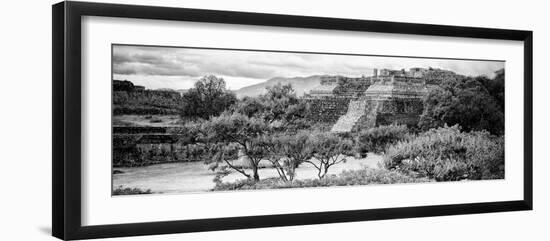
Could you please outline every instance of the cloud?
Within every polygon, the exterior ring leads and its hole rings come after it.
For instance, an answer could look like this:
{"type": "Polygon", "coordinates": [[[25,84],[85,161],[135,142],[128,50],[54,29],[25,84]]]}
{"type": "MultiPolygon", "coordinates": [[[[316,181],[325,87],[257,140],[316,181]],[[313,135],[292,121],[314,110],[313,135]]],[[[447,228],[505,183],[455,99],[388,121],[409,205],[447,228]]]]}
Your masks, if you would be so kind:
{"type": "Polygon", "coordinates": [[[139,82],[149,88],[181,88],[189,86],[201,77],[208,74],[212,74],[226,78],[228,88],[234,89],[253,84],[275,77],[287,77],[306,76],[322,74],[354,76],[371,75],[374,68],[407,69],[413,67],[433,67],[451,70],[464,75],[479,75],[483,74],[492,76],[493,72],[504,67],[504,62],[455,60],[391,57],[361,56],[316,54],[291,53],[256,51],[218,50],[210,49],[176,48],[114,45],[113,50],[113,74],[117,77],[139,82]]]}

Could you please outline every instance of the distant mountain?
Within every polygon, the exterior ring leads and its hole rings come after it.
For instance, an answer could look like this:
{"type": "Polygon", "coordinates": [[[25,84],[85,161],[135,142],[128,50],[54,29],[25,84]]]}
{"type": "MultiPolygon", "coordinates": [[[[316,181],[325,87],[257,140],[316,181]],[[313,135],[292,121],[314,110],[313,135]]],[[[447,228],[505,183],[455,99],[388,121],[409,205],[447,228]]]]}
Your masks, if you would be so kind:
{"type": "Polygon", "coordinates": [[[176,92],[176,90],[169,88],[160,88],[156,89],[153,90],[157,91],[165,91],[172,92],[176,92]]]}
{"type": "Polygon", "coordinates": [[[264,82],[248,86],[234,91],[237,97],[241,98],[245,96],[257,96],[266,93],[266,87],[275,85],[279,83],[284,84],[291,84],[295,91],[298,96],[302,96],[303,94],[316,87],[320,85],[320,78],[324,75],[312,75],[314,76],[302,77],[296,77],[290,78],[278,77],[272,78],[264,82]]]}
{"type": "Polygon", "coordinates": [[[190,90],[188,89],[176,89],[178,90],[174,90],[179,93],[181,94],[179,95],[182,95],[188,92],[190,90]]]}

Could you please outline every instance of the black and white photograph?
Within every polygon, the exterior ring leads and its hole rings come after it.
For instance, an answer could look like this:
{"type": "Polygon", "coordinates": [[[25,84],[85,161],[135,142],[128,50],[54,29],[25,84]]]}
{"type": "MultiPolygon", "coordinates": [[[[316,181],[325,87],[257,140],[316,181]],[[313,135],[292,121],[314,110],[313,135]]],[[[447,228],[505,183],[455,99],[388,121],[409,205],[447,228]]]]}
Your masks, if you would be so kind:
{"type": "Polygon", "coordinates": [[[65,240],[208,241],[328,241],[401,240],[406,241],[547,240],[550,211],[548,140],[550,133],[550,84],[547,64],[550,51],[550,23],[545,1],[464,0],[453,4],[434,0],[340,1],[290,0],[263,1],[245,0],[50,0],[9,1],[2,7],[2,81],[2,193],[0,241],[22,240],[39,241],[65,240]]]}
{"type": "Polygon", "coordinates": [[[419,184],[433,182],[496,180],[505,179],[504,119],[505,107],[505,60],[484,59],[433,58],[424,56],[389,56],[348,53],[319,53],[167,46],[112,44],[111,48],[112,86],[112,195],[162,194],[304,188],[331,188],[361,185],[419,184]]]}

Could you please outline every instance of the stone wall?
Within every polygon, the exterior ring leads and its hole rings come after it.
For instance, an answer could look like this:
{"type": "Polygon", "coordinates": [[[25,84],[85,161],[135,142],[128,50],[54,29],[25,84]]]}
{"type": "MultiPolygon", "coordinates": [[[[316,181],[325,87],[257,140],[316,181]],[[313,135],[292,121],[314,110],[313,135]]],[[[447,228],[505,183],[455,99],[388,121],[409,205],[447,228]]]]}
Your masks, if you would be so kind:
{"type": "Polygon", "coordinates": [[[380,102],[377,112],[381,114],[389,113],[393,114],[404,113],[408,113],[421,114],[423,110],[423,104],[422,99],[417,99],[411,98],[407,99],[397,98],[390,98],[380,102]]]}
{"type": "Polygon", "coordinates": [[[197,161],[193,155],[192,150],[188,150],[187,144],[179,141],[183,137],[172,133],[178,128],[172,127],[131,126],[114,126],[112,138],[112,162],[114,167],[131,166],[139,166],[172,162],[178,162],[197,161]]]}
{"type": "Polygon", "coordinates": [[[421,99],[408,99],[390,98],[385,100],[377,99],[365,99],[362,101],[367,101],[365,115],[361,117],[351,131],[355,132],[371,128],[382,125],[392,125],[390,124],[406,125],[409,127],[413,127],[417,125],[420,116],[423,110],[423,104],[421,99]]]}
{"type": "Polygon", "coordinates": [[[308,118],[317,122],[328,124],[333,124],[337,121],[340,116],[344,115],[347,111],[350,100],[356,100],[357,98],[331,97],[323,97],[321,98],[304,98],[303,100],[309,104],[310,109],[310,113],[308,118]]]}
{"type": "Polygon", "coordinates": [[[418,125],[419,118],[422,113],[423,109],[423,104],[422,99],[405,99],[393,98],[382,102],[377,114],[376,121],[377,126],[383,125],[398,124],[402,124],[411,127],[418,125]]]}
{"type": "Polygon", "coordinates": [[[360,106],[365,110],[344,113],[337,120],[331,131],[336,132],[354,132],[382,125],[399,124],[403,124],[411,127],[416,126],[423,111],[423,103],[422,99],[428,91],[427,86],[420,81],[413,81],[401,78],[397,82],[392,75],[392,81],[380,81],[370,86],[359,99],[353,103],[363,102],[360,106]],[[360,111],[360,116],[357,115],[360,111]]]}

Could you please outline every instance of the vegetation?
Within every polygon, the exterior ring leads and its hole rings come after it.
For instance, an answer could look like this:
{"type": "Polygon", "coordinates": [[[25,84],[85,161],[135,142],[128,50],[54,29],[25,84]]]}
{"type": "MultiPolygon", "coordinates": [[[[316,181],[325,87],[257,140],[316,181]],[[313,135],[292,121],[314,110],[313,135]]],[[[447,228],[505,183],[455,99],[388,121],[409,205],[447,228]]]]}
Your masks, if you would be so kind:
{"type": "Polygon", "coordinates": [[[206,122],[201,126],[202,140],[209,148],[207,153],[212,153],[206,158],[207,162],[214,163],[211,168],[223,176],[228,174],[228,169],[236,171],[247,178],[256,181],[260,180],[258,170],[261,161],[266,161],[271,163],[283,181],[292,182],[295,176],[295,170],[301,163],[307,163],[318,169],[318,178],[322,179],[327,174],[330,167],[346,161],[345,155],[351,153],[353,147],[352,142],[335,134],[318,132],[310,133],[302,131],[295,134],[281,133],[272,136],[274,130],[268,127],[268,123],[253,117],[252,118],[236,113],[231,114],[225,113],[206,122]],[[249,170],[241,165],[237,165],[233,162],[245,159],[249,170]]]}
{"type": "Polygon", "coordinates": [[[396,169],[402,172],[410,174],[414,176],[432,178],[438,181],[455,181],[467,179],[495,179],[504,178],[504,152],[503,137],[494,136],[485,131],[476,131],[468,133],[462,132],[458,126],[433,129],[428,131],[408,140],[404,140],[389,148],[387,155],[384,161],[386,169],[396,169]]]}
{"type": "Polygon", "coordinates": [[[313,157],[315,151],[313,147],[310,143],[309,133],[305,131],[302,131],[294,135],[280,135],[276,136],[271,140],[270,151],[270,155],[268,159],[276,170],[282,180],[286,182],[292,182],[296,174],[296,168],[313,157]]]}
{"type": "Polygon", "coordinates": [[[495,99],[499,107],[501,112],[504,113],[504,109],[505,105],[504,106],[505,88],[505,72],[502,68],[500,72],[499,70],[496,75],[493,79],[487,78],[486,76],[482,76],[476,77],[476,80],[482,84],[487,90],[490,95],[495,99]]]}
{"type": "Polygon", "coordinates": [[[423,79],[425,80],[426,84],[433,84],[438,85],[442,83],[444,81],[456,81],[461,79],[465,77],[461,75],[459,75],[451,71],[439,69],[429,68],[428,72],[424,73],[423,79]]]}
{"type": "Polygon", "coordinates": [[[362,131],[357,134],[356,138],[355,143],[356,152],[361,156],[365,156],[367,152],[371,152],[380,153],[385,152],[387,147],[407,138],[409,135],[409,131],[405,125],[391,125],[387,126],[381,126],[362,131]]]}
{"type": "Polygon", "coordinates": [[[229,110],[202,122],[198,128],[198,141],[206,145],[211,155],[204,159],[211,165],[211,169],[219,174],[216,180],[220,180],[220,176],[227,175],[231,169],[243,175],[248,179],[260,180],[258,170],[261,161],[268,161],[274,166],[284,180],[292,180],[294,176],[294,170],[303,160],[311,155],[304,152],[299,154],[299,149],[304,146],[307,140],[307,136],[293,136],[293,133],[307,125],[304,121],[307,110],[307,106],[300,102],[291,86],[278,84],[267,89],[267,93],[255,98],[246,98],[238,102],[229,110]],[[282,153],[281,150],[295,150],[295,153],[282,153]],[[288,139],[288,135],[298,138],[297,141],[288,139]],[[245,161],[246,165],[239,165],[234,163],[245,161]]]}
{"type": "MultiPolygon", "coordinates": [[[[171,161],[203,161],[216,173],[214,190],[231,190],[338,186],[464,180],[495,179],[504,178],[504,72],[499,72],[494,78],[461,76],[445,70],[433,70],[427,73],[426,81],[434,86],[423,100],[423,110],[418,125],[409,128],[403,125],[380,126],[354,133],[338,134],[326,131],[326,127],[308,119],[309,107],[307,102],[298,98],[292,86],[279,84],[267,88],[266,94],[238,99],[226,88],[224,79],[210,75],[202,77],[193,88],[182,94],[172,91],[151,91],[127,82],[118,83],[114,93],[115,114],[119,113],[145,114],[148,123],[162,123],[162,119],[151,116],[155,114],[179,113],[184,125],[171,131],[165,136],[177,136],[178,148],[175,153],[157,147],[138,152],[131,146],[142,137],[137,133],[120,134],[112,139],[114,146],[130,153],[123,158],[118,156],[118,151],[114,152],[115,165],[132,166],[171,161]],[[333,175],[328,174],[331,167],[346,162],[348,156],[366,156],[368,152],[384,154],[383,166],[378,169],[365,168],[333,175]],[[300,165],[308,165],[316,169],[317,179],[297,179],[300,165]],[[259,169],[266,166],[272,167],[279,177],[261,179],[259,169]],[[222,178],[232,172],[240,173],[245,178],[231,183],[223,182],[222,178]]],[[[344,78],[337,84],[340,92],[353,88],[367,88],[369,83],[358,82],[344,78]]],[[[147,194],[150,190],[119,187],[113,191],[113,195],[147,194]]]]}
{"type": "Polygon", "coordinates": [[[223,79],[212,75],[208,75],[203,77],[195,83],[195,86],[184,93],[182,97],[183,101],[183,106],[181,114],[182,118],[187,119],[196,119],[198,118],[207,119],[214,116],[217,116],[234,104],[237,100],[236,95],[226,89],[226,84],[223,79]]]}
{"type": "Polygon", "coordinates": [[[362,185],[383,184],[409,183],[430,182],[430,180],[426,178],[416,178],[394,171],[379,169],[364,168],[359,170],[344,171],[338,175],[331,175],[321,179],[315,179],[295,180],[292,182],[286,182],[276,178],[270,178],[259,181],[244,180],[228,183],[218,182],[213,190],[215,191],[242,190],[264,189],[281,188],[294,188],[317,187],[342,186],[362,185]]]}
{"type": "Polygon", "coordinates": [[[233,93],[226,89],[225,81],[221,78],[211,75],[206,75],[196,82],[194,87],[182,94],[172,90],[145,90],[143,87],[135,86],[129,81],[114,81],[113,86],[113,115],[133,114],[142,115],[175,114],[179,114],[185,119],[206,119],[212,116],[217,116],[238,101],[233,93]]]}
{"type": "Polygon", "coordinates": [[[118,187],[112,191],[112,195],[131,195],[148,194],[152,194],[151,190],[150,189],[144,190],[137,188],[131,188],[119,186],[120,187],[118,187]]]}
{"type": "Polygon", "coordinates": [[[177,114],[181,111],[181,107],[183,104],[180,94],[174,91],[143,90],[141,91],[113,91],[113,114],[116,115],[130,114],[147,115],[156,115],[161,114],[165,115],[170,114],[177,114]]]}
{"type": "Polygon", "coordinates": [[[214,153],[208,162],[224,162],[227,166],[249,178],[253,178],[255,180],[259,180],[258,169],[260,161],[266,158],[269,153],[266,147],[269,143],[265,136],[270,132],[270,128],[266,122],[260,119],[254,117],[250,117],[237,113],[226,113],[219,116],[211,118],[209,121],[205,121],[200,127],[201,138],[203,142],[209,145],[209,150],[214,153]],[[243,168],[235,166],[232,162],[238,158],[238,151],[242,152],[244,156],[248,158],[248,163],[251,170],[252,174],[247,173],[243,168]]]}
{"type": "Polygon", "coordinates": [[[352,154],[353,144],[351,140],[344,138],[333,133],[327,132],[315,132],[310,135],[309,144],[313,150],[313,156],[316,160],[306,160],[305,162],[315,167],[318,171],[318,178],[323,179],[326,175],[330,167],[339,163],[347,162],[345,156],[352,154]]]}
{"type": "Polygon", "coordinates": [[[260,97],[247,97],[237,103],[233,107],[233,112],[239,113],[251,117],[261,119],[279,130],[291,131],[295,131],[299,129],[304,129],[310,126],[310,124],[306,117],[308,113],[309,109],[306,103],[301,101],[296,95],[294,90],[290,84],[285,85],[279,84],[267,88],[267,93],[259,96],[260,97]]]}
{"type": "Polygon", "coordinates": [[[467,77],[465,78],[453,78],[443,79],[440,85],[430,91],[424,100],[424,109],[419,122],[419,126],[424,130],[450,125],[458,124],[466,131],[477,131],[486,130],[493,134],[498,135],[504,134],[503,90],[504,86],[498,87],[499,79],[490,81],[483,77],[477,78],[467,77]],[[488,90],[485,85],[492,86],[493,96],[488,90]],[[498,103],[502,100],[502,106],[498,103]],[[502,98],[501,100],[496,98],[502,98]]]}

